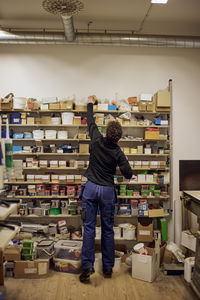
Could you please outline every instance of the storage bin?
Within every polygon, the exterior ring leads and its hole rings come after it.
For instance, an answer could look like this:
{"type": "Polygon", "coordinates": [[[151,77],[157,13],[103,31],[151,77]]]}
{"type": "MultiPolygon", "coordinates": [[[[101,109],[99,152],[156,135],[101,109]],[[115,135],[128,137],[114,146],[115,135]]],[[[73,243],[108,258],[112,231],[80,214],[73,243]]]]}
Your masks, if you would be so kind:
{"type": "Polygon", "coordinates": [[[54,247],[55,249],[55,257],[61,259],[80,260],[81,256],[82,244],[82,242],[78,241],[67,241],[61,240],[57,242],[54,247]]]}
{"type": "Polygon", "coordinates": [[[54,242],[52,240],[44,239],[46,240],[42,240],[38,243],[37,248],[37,257],[43,259],[47,258],[47,259],[52,257],[54,253],[54,242]]]}
{"type": "Polygon", "coordinates": [[[10,116],[10,124],[21,124],[21,114],[19,113],[12,113],[10,116]]]}
{"type": "Polygon", "coordinates": [[[59,272],[63,272],[77,274],[80,272],[81,264],[81,260],[76,261],[74,260],[68,260],[56,258],[53,259],[54,262],[55,270],[59,272]]]}
{"type": "Polygon", "coordinates": [[[63,113],[62,114],[62,124],[70,124],[68,125],[73,124],[73,121],[74,113],[70,112],[65,112],[63,113]]]}
{"type": "Polygon", "coordinates": [[[24,134],[22,133],[14,133],[13,135],[13,139],[23,139],[24,138],[24,134]]]}

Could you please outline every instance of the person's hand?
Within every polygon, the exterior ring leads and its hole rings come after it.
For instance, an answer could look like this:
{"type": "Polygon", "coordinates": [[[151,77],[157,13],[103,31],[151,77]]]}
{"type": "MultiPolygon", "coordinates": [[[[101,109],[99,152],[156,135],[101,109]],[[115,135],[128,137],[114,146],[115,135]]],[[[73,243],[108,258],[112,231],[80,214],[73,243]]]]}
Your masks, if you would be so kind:
{"type": "Polygon", "coordinates": [[[94,96],[89,96],[88,99],[88,103],[90,103],[95,104],[95,100],[94,96]]]}

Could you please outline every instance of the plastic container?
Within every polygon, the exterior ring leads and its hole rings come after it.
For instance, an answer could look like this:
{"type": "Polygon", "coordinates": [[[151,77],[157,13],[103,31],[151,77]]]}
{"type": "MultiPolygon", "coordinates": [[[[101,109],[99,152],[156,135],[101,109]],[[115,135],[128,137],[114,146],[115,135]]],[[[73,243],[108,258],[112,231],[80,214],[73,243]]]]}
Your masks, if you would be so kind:
{"type": "Polygon", "coordinates": [[[119,227],[113,227],[114,233],[114,238],[117,239],[121,238],[121,228],[119,227]]]}
{"type": "Polygon", "coordinates": [[[55,247],[55,257],[61,259],[68,260],[80,260],[81,256],[82,244],[82,242],[78,241],[70,241],[60,240],[55,244],[54,249],[55,247]]]}
{"type": "Polygon", "coordinates": [[[61,208],[60,207],[58,208],[53,208],[53,206],[50,210],[50,215],[57,215],[61,214],[61,208]]]}
{"type": "Polygon", "coordinates": [[[47,240],[42,240],[38,243],[37,248],[37,257],[41,259],[47,259],[52,257],[54,253],[54,242],[51,240],[45,239],[47,240]]]}
{"type": "Polygon", "coordinates": [[[73,121],[74,113],[70,112],[63,112],[62,115],[62,124],[73,124],[73,121]]]}
{"type": "Polygon", "coordinates": [[[76,261],[74,260],[68,260],[56,258],[53,259],[54,262],[55,270],[59,272],[63,272],[76,274],[80,273],[81,264],[81,260],[76,261]]]}
{"type": "Polygon", "coordinates": [[[33,248],[33,243],[35,242],[31,239],[24,239],[22,240],[23,248],[33,248]]]}

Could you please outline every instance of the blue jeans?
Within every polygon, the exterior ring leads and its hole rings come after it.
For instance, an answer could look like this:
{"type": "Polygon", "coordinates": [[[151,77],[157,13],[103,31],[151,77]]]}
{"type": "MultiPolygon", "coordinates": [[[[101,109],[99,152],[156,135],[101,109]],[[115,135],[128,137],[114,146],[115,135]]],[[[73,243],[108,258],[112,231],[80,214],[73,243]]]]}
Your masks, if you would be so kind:
{"type": "Polygon", "coordinates": [[[84,270],[90,268],[92,268],[95,260],[95,234],[96,220],[97,210],[99,206],[101,218],[101,228],[102,230],[101,241],[103,270],[112,269],[114,265],[114,233],[113,228],[114,222],[115,194],[115,187],[97,185],[89,180],[86,184],[82,197],[82,212],[84,216],[84,221],[83,219],[84,227],[83,243],[82,252],[82,265],[84,270]]]}

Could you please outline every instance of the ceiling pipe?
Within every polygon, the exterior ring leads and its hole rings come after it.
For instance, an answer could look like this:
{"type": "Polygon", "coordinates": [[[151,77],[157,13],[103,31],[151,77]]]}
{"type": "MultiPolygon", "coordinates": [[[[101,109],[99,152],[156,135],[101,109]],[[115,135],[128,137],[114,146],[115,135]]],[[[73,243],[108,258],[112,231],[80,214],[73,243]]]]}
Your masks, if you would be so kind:
{"type": "MultiPolygon", "coordinates": [[[[9,32],[0,30],[0,44],[43,44],[50,45],[54,44],[67,45],[84,45],[107,46],[116,46],[139,47],[146,47],[179,48],[185,48],[200,49],[200,37],[174,36],[145,35],[123,34],[118,34],[114,33],[110,34],[96,33],[76,33],[76,39],[71,41],[67,40],[65,35],[61,33],[51,32],[33,32],[11,31],[9,32]]],[[[73,33],[71,37],[72,40],[73,33]]]]}
{"type": "Polygon", "coordinates": [[[65,36],[68,42],[71,42],[75,40],[75,34],[74,29],[73,18],[71,15],[70,17],[66,16],[61,16],[64,28],[65,36]]]}

